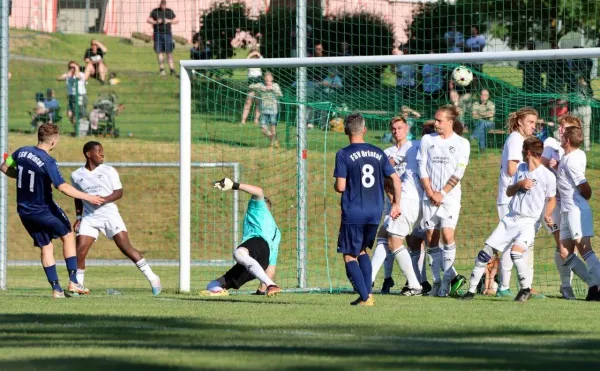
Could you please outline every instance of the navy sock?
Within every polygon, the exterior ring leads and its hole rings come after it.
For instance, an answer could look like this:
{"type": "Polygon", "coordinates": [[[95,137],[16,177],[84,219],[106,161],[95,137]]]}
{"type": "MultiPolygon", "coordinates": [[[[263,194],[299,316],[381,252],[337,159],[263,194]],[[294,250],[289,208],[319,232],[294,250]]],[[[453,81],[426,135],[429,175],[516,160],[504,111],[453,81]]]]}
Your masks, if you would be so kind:
{"type": "Polygon", "coordinates": [[[51,285],[53,290],[59,291],[62,292],[63,290],[60,286],[56,269],[56,265],[53,265],[48,267],[44,267],[44,270],[47,277],[48,281],[51,285]]]}
{"type": "Polygon", "coordinates": [[[358,255],[358,261],[360,269],[362,272],[367,290],[370,294],[372,290],[372,266],[370,258],[368,254],[358,255]]]}
{"type": "Polygon", "coordinates": [[[74,283],[78,283],[76,275],[77,269],[77,259],[76,255],[65,259],[67,269],[69,276],[70,281],[74,283]]]}
{"type": "Polygon", "coordinates": [[[347,276],[353,286],[360,296],[362,301],[368,300],[369,292],[366,287],[364,278],[363,273],[360,268],[358,261],[350,261],[345,264],[347,276]]]}

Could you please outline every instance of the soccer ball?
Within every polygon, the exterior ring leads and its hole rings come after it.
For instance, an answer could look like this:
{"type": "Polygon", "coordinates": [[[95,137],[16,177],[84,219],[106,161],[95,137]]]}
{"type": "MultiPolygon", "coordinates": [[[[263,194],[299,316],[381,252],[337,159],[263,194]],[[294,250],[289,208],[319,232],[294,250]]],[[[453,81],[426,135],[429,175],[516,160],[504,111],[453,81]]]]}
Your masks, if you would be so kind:
{"type": "Polygon", "coordinates": [[[467,67],[463,66],[459,66],[453,70],[452,77],[453,79],[456,84],[464,87],[469,85],[472,81],[473,79],[473,75],[472,73],[467,67]]]}

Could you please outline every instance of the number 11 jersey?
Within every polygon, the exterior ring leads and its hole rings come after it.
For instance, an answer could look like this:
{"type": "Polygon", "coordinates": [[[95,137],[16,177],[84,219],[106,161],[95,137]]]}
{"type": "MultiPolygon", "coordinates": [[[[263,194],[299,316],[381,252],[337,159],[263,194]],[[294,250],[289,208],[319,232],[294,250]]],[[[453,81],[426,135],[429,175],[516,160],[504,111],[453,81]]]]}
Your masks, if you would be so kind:
{"type": "Polygon", "coordinates": [[[382,149],[367,143],[359,143],[350,145],[339,150],[336,154],[334,177],[346,178],[346,187],[341,199],[342,217],[341,224],[380,224],[384,203],[384,178],[391,176],[395,172],[382,149]]]}

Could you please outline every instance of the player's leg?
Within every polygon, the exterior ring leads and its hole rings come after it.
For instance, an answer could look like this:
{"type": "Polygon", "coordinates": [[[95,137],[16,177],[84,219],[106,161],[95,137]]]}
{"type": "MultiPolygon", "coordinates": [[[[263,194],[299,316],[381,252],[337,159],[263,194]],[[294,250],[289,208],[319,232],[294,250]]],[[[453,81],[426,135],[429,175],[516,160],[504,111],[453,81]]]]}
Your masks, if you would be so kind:
{"type": "Polygon", "coordinates": [[[450,283],[453,272],[453,266],[456,256],[455,231],[453,227],[445,226],[442,223],[441,236],[443,246],[442,251],[443,264],[442,266],[443,272],[441,286],[437,296],[443,297],[448,296],[450,289],[450,283]]]}
{"type": "Polygon", "coordinates": [[[369,256],[366,249],[372,249],[374,243],[378,232],[379,225],[375,224],[368,224],[362,226],[362,234],[361,245],[362,247],[359,254],[357,258],[358,264],[359,262],[359,267],[363,275],[364,283],[368,292],[370,299],[372,296],[372,264],[369,256]]]}
{"type": "MultiPolygon", "coordinates": [[[[388,253],[387,231],[385,230],[385,226],[386,226],[390,217],[386,215],[383,225],[379,229],[376,242],[376,247],[371,260],[372,267],[372,271],[371,282],[374,283],[377,275],[381,267],[387,259],[388,253]]],[[[391,271],[389,276],[387,276],[387,272],[385,272],[383,285],[381,291],[382,294],[389,294],[390,288],[394,286],[393,280],[391,278],[391,271]]]]}
{"type": "Polygon", "coordinates": [[[412,231],[414,223],[418,218],[419,210],[412,207],[411,203],[406,202],[401,205],[402,209],[401,215],[397,219],[390,220],[386,228],[388,235],[388,245],[391,253],[408,281],[408,290],[402,290],[402,295],[413,296],[418,296],[422,295],[421,286],[414,271],[411,258],[407,248],[404,244],[405,239],[412,231]]]}
{"type": "Polygon", "coordinates": [[[151,268],[150,265],[139,251],[133,247],[129,239],[128,234],[123,225],[120,229],[122,231],[112,235],[109,229],[107,229],[107,237],[114,240],[115,243],[122,253],[130,259],[143,274],[151,285],[153,295],[159,295],[162,289],[161,282],[159,276],[154,273],[151,268]]]}
{"type": "Polygon", "coordinates": [[[560,208],[560,204],[557,204],[552,214],[553,225],[545,225],[548,232],[553,236],[555,243],[554,261],[560,278],[561,284],[559,291],[563,298],[570,300],[576,300],[572,287],[572,280],[573,272],[562,257],[560,253],[560,229],[559,231],[561,217],[560,208]]]}
{"type": "Polygon", "coordinates": [[[68,233],[60,237],[63,244],[63,253],[69,278],[69,284],[67,292],[73,295],[84,295],[89,294],[89,290],[83,286],[83,284],[79,283],[77,279],[77,256],[75,234],[71,230],[68,233]]]}
{"type": "Polygon", "coordinates": [[[208,283],[206,289],[200,292],[200,296],[228,296],[229,294],[228,289],[238,289],[246,283],[256,278],[241,264],[237,263],[222,276],[208,283]]]}
{"type": "MultiPolygon", "coordinates": [[[[528,264],[524,256],[527,249],[527,243],[520,243],[523,241],[516,241],[512,247],[510,253],[511,259],[512,259],[517,271],[520,286],[520,290],[515,299],[515,301],[524,302],[528,300],[531,296],[531,292],[530,281],[528,277],[530,273],[529,269],[528,264]]],[[[535,235],[532,232],[531,235],[535,235]]]]}
{"type": "MultiPolygon", "coordinates": [[[[338,247],[337,252],[343,254],[343,258],[345,266],[346,274],[355,291],[359,293],[359,299],[355,300],[351,304],[357,305],[362,302],[365,303],[369,300],[370,291],[366,288],[365,279],[358,260],[359,255],[363,249],[363,243],[364,225],[359,225],[341,224],[338,237],[338,247]]],[[[369,277],[369,281],[372,279],[369,277]]]]}
{"type": "Polygon", "coordinates": [[[425,234],[425,230],[419,228],[414,230],[407,238],[407,244],[410,250],[411,259],[415,273],[422,287],[423,296],[431,291],[431,285],[428,281],[427,274],[427,255],[424,246],[424,242],[426,238],[425,234]]]}
{"type": "Polygon", "coordinates": [[[440,219],[436,216],[438,208],[430,204],[429,201],[424,201],[422,209],[423,226],[426,231],[426,239],[427,251],[431,258],[431,267],[433,279],[433,287],[429,294],[433,296],[437,295],[438,291],[441,286],[441,278],[440,274],[442,269],[443,262],[442,253],[442,249],[440,245],[440,219]]]}
{"type": "Polygon", "coordinates": [[[477,290],[479,283],[485,272],[487,265],[492,258],[494,252],[492,247],[486,243],[485,247],[480,251],[475,259],[475,265],[471,274],[469,288],[467,292],[459,299],[465,300],[469,300],[473,299],[477,290]]]}
{"type": "Polygon", "coordinates": [[[277,295],[281,290],[271,279],[267,274],[265,270],[268,266],[269,254],[270,254],[269,247],[266,241],[259,237],[254,237],[246,241],[234,251],[233,256],[237,263],[241,264],[255,277],[260,281],[267,286],[267,296],[277,295]]]}
{"type": "Polygon", "coordinates": [[[77,235],[76,240],[77,269],[76,275],[78,283],[84,284],[85,276],[85,268],[86,270],[85,260],[88,254],[91,247],[96,239],[93,237],[85,235],[77,235]]]}

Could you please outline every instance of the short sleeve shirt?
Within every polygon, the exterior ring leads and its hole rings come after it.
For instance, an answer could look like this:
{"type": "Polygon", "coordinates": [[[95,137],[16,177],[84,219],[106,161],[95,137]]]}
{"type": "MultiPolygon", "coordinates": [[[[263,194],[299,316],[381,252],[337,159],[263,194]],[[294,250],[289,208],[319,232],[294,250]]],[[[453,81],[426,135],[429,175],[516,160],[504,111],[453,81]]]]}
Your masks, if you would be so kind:
{"type": "MultiPolygon", "coordinates": [[[[154,8],[150,14],[150,18],[156,21],[160,19],[165,20],[165,19],[172,20],[176,17],[175,13],[169,7],[164,10],[160,8],[154,8]]],[[[154,33],[167,34],[171,34],[171,24],[161,23],[163,24],[157,24],[153,25],[154,33]]]]}
{"type": "Polygon", "coordinates": [[[99,48],[96,49],[96,52],[93,51],[92,48],[88,48],[90,49],[87,49],[84,55],[84,60],[89,58],[93,63],[97,63],[103,60],[104,55],[105,53],[99,48]]]}
{"type": "MultiPolygon", "coordinates": [[[[83,192],[89,194],[104,197],[108,196],[115,191],[123,188],[118,172],[112,167],[107,165],[101,164],[92,171],[90,171],[83,166],[71,173],[71,182],[74,187],[83,192]]],[[[90,215],[98,216],[99,215],[109,215],[118,211],[117,206],[113,201],[99,206],[91,204],[87,201],[83,201],[84,209],[84,217],[90,215]]]]}
{"type": "Polygon", "coordinates": [[[281,234],[269,209],[264,199],[259,200],[251,199],[248,204],[248,208],[244,218],[242,243],[254,237],[259,237],[266,241],[269,247],[270,252],[269,259],[269,265],[275,266],[277,261],[279,245],[281,240],[281,234]]]}

